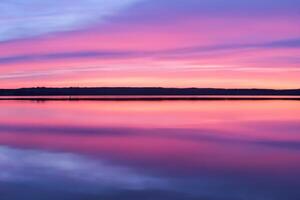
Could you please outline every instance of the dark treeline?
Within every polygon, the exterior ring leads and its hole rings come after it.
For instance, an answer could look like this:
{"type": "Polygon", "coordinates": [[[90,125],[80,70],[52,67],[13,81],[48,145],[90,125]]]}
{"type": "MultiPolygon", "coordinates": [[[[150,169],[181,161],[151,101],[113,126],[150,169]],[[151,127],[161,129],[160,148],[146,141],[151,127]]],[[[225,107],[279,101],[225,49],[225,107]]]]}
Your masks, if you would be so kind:
{"type": "Polygon", "coordinates": [[[114,87],[82,88],[49,88],[40,87],[36,88],[32,88],[10,89],[0,89],[0,96],[62,96],[97,95],[245,95],[253,96],[256,95],[264,95],[285,96],[300,95],[300,89],[290,90],[283,90],[261,89],[224,89],[202,88],[159,88],[149,87],[145,88],[123,87],[114,87]]]}

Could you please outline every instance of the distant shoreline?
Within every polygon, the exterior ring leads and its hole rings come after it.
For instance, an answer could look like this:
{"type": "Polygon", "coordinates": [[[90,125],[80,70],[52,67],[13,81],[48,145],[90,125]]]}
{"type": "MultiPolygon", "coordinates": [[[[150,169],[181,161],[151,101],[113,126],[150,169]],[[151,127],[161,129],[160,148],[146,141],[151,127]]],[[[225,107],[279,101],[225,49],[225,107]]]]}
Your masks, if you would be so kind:
{"type": "MultiPolygon", "coordinates": [[[[51,88],[39,87],[37,88],[31,88],[9,89],[0,89],[0,97],[31,97],[34,99],[38,97],[55,96],[71,96],[75,98],[79,96],[92,96],[94,97],[89,99],[95,99],[96,95],[100,99],[106,96],[117,96],[119,100],[120,97],[129,96],[145,96],[148,98],[152,96],[168,96],[174,98],[175,95],[179,99],[188,99],[188,97],[182,97],[185,96],[190,96],[189,98],[193,99],[198,98],[204,98],[200,96],[257,96],[265,96],[261,99],[266,99],[266,96],[300,96],[300,89],[281,90],[265,89],[232,89],[210,88],[170,88],[148,87],[88,87],[84,88],[79,87],[77,88],[73,87],[69,88],[51,88]]],[[[164,100],[168,97],[163,97],[164,100]]]]}
{"type": "Polygon", "coordinates": [[[170,96],[91,96],[87,97],[81,96],[0,96],[0,101],[7,100],[11,100],[34,101],[245,101],[249,100],[254,101],[281,100],[293,100],[300,101],[300,96],[178,96],[174,97],[170,96]]]}

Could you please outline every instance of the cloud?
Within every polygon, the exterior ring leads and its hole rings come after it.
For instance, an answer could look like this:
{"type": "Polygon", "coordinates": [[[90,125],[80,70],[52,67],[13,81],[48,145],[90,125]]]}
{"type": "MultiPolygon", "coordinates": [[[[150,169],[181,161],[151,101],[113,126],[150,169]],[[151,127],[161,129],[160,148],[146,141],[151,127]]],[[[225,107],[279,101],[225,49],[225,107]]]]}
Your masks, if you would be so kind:
{"type": "Polygon", "coordinates": [[[151,57],[159,57],[178,56],[198,54],[216,53],[221,52],[227,51],[229,52],[238,50],[257,49],[270,49],[291,48],[300,49],[300,38],[291,38],[293,39],[277,40],[271,42],[263,43],[245,43],[221,44],[205,46],[198,46],[186,47],[175,49],[153,51],[149,51],[133,50],[129,51],[123,50],[109,50],[105,49],[101,50],[90,50],[65,52],[51,53],[29,54],[25,54],[15,55],[4,57],[0,57],[0,65],[14,63],[19,63],[40,60],[48,61],[52,60],[75,59],[87,58],[108,59],[121,59],[128,58],[151,57]]]}
{"type": "Polygon", "coordinates": [[[300,48],[300,38],[294,38],[296,39],[291,39],[285,40],[275,41],[264,45],[262,46],[271,47],[283,47],[296,48],[300,48]]]}
{"type": "Polygon", "coordinates": [[[67,52],[54,53],[40,54],[31,54],[17,55],[5,57],[0,57],[0,64],[16,63],[23,62],[39,60],[55,60],[77,58],[103,58],[101,59],[110,58],[121,58],[135,56],[142,55],[142,52],[124,51],[117,51],[102,50],[98,51],[87,51],[67,52]]]}
{"type": "Polygon", "coordinates": [[[271,42],[261,43],[252,43],[226,44],[222,44],[207,46],[206,47],[200,46],[184,48],[172,50],[169,51],[169,53],[179,54],[188,53],[199,53],[203,52],[203,53],[220,51],[229,50],[229,51],[234,50],[240,50],[252,48],[296,48],[296,49],[300,48],[300,38],[292,38],[294,39],[290,39],[276,40],[271,42]]]}
{"type": "MultiPolygon", "coordinates": [[[[263,1],[259,0],[203,0],[184,0],[186,1],[178,0],[164,0],[156,1],[150,0],[146,0],[141,2],[135,6],[133,6],[131,12],[126,12],[122,17],[123,19],[133,21],[139,22],[143,21],[152,22],[156,22],[165,20],[169,21],[178,18],[184,18],[187,16],[203,16],[207,15],[213,17],[227,15],[235,15],[237,14],[241,16],[253,16],[258,15],[263,16],[267,14],[270,15],[275,15],[280,14],[287,15],[294,14],[299,16],[299,12],[298,8],[300,5],[300,1],[294,0],[267,0],[263,1]]],[[[121,18],[118,19],[122,20],[121,18]]]]}
{"type": "Polygon", "coordinates": [[[30,37],[56,32],[68,31],[80,29],[95,23],[99,23],[105,20],[105,18],[114,15],[123,9],[124,9],[138,1],[138,0],[76,0],[62,0],[58,1],[48,0],[30,0],[26,1],[20,0],[4,0],[0,2],[0,41],[30,37]]]}

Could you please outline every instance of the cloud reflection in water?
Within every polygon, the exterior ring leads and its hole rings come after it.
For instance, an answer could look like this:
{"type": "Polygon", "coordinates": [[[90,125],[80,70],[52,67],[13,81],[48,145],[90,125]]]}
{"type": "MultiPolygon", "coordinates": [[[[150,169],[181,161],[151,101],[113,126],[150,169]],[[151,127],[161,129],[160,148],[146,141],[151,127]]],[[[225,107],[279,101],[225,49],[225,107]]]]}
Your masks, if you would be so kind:
{"type": "Polygon", "coordinates": [[[51,200],[55,199],[62,200],[120,200],[160,199],[167,200],[268,200],[297,199],[300,195],[299,191],[300,183],[298,179],[300,173],[299,134],[300,107],[298,101],[238,101],[233,104],[229,101],[173,102],[166,101],[154,102],[45,102],[41,104],[33,102],[8,102],[2,101],[0,116],[0,200],[7,200],[51,200]]]}

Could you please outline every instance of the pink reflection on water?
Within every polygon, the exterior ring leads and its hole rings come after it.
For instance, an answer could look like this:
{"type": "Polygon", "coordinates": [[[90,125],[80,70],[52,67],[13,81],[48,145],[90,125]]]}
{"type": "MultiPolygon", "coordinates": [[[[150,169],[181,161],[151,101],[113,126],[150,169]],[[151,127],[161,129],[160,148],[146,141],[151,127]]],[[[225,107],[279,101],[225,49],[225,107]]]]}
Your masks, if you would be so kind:
{"type": "Polygon", "coordinates": [[[293,179],[295,173],[299,175],[300,159],[300,101],[123,101],[119,102],[109,101],[90,101],[67,102],[61,101],[55,102],[1,101],[0,126],[0,144],[14,147],[55,151],[72,152],[85,155],[100,156],[115,162],[123,162],[144,168],[157,170],[163,173],[181,173],[196,174],[201,172],[222,173],[267,174],[293,179]]]}

